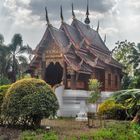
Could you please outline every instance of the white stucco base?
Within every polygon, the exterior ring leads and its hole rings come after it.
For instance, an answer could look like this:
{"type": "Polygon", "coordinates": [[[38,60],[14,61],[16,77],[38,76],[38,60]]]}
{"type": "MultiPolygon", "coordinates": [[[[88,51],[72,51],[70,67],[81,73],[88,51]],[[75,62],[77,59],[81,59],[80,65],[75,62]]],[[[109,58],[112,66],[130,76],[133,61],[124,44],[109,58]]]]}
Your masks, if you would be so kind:
{"type": "MultiPolygon", "coordinates": [[[[77,120],[87,119],[86,114],[88,111],[92,112],[96,112],[96,105],[87,104],[87,100],[89,96],[89,92],[84,90],[68,90],[64,89],[64,86],[60,86],[55,89],[55,94],[58,100],[59,104],[59,109],[57,113],[58,116],[67,117],[77,117],[77,120]]],[[[101,95],[101,99],[98,101],[101,102],[110,96],[112,92],[102,92],[101,95]]]]}

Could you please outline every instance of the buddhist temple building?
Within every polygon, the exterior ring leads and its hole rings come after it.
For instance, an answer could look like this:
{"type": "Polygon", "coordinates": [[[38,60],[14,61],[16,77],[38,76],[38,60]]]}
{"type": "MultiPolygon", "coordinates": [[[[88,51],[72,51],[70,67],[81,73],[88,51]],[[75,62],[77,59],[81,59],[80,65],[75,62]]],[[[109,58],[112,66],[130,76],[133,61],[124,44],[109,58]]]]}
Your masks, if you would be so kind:
{"type": "Polygon", "coordinates": [[[105,43],[105,40],[102,39],[99,33],[99,22],[96,30],[90,27],[89,9],[87,4],[86,17],[84,23],[78,20],[74,12],[73,3],[72,5],[72,21],[71,25],[67,24],[64,19],[62,5],[60,8],[60,13],[61,25],[59,29],[54,27],[49,20],[47,8],[45,8],[46,12],[46,16],[47,26],[46,30],[40,42],[37,46],[34,52],[34,56],[30,64],[30,70],[32,76],[37,76],[43,79],[52,86],[54,86],[60,83],[64,85],[65,89],[82,90],[88,90],[88,83],[89,79],[94,78],[98,79],[102,85],[101,91],[115,91],[120,89],[120,86],[122,74],[122,65],[115,60],[112,56],[112,52],[108,49],[105,43]]]}

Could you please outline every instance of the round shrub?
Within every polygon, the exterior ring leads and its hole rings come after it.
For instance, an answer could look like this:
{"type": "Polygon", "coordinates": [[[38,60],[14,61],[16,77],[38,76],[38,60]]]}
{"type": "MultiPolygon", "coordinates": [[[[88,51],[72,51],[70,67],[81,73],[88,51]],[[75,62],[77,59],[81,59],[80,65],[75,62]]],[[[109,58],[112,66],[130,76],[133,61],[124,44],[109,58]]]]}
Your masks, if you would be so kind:
{"type": "Polygon", "coordinates": [[[55,95],[51,88],[45,81],[38,79],[30,78],[26,78],[28,79],[23,79],[16,82],[11,85],[6,94],[2,105],[2,113],[4,120],[4,122],[9,124],[16,125],[24,125],[39,126],[42,118],[44,117],[46,118],[50,116],[51,115],[55,115],[58,108],[58,103],[55,95]]]}
{"type": "Polygon", "coordinates": [[[1,86],[0,87],[0,113],[1,111],[1,106],[3,102],[3,98],[4,98],[6,92],[10,86],[11,85],[3,85],[1,86]]]}
{"type": "Polygon", "coordinates": [[[2,123],[1,114],[1,108],[5,94],[10,86],[11,85],[2,85],[4,86],[0,86],[0,125],[2,123]]]}

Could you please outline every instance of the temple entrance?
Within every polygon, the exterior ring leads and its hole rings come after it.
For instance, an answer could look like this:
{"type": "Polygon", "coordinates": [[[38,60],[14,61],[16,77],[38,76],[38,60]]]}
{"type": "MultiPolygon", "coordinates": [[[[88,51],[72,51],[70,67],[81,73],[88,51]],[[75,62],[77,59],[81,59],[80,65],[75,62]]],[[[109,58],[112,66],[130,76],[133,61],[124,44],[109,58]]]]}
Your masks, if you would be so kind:
{"type": "Polygon", "coordinates": [[[52,86],[56,85],[57,84],[61,83],[63,74],[63,69],[61,65],[60,66],[59,62],[56,62],[55,64],[52,62],[51,62],[46,69],[45,74],[45,81],[52,86]]]}

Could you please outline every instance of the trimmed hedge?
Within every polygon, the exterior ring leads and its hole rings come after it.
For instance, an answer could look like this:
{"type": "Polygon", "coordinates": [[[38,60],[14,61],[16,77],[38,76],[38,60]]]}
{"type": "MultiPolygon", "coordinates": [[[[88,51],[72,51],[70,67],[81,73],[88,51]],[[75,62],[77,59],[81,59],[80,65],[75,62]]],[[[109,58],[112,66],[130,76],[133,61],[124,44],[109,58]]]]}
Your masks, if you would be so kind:
{"type": "Polygon", "coordinates": [[[24,125],[39,126],[42,118],[45,117],[47,118],[48,117],[51,115],[55,115],[58,108],[58,103],[55,95],[51,88],[45,81],[38,79],[30,78],[26,78],[28,79],[23,79],[16,82],[11,85],[6,94],[2,105],[2,112],[3,120],[5,124],[20,125],[24,125]]]}
{"type": "Polygon", "coordinates": [[[3,102],[3,97],[4,99],[5,94],[10,86],[11,85],[2,85],[4,86],[0,86],[0,114],[1,112],[1,106],[3,102]]]}

